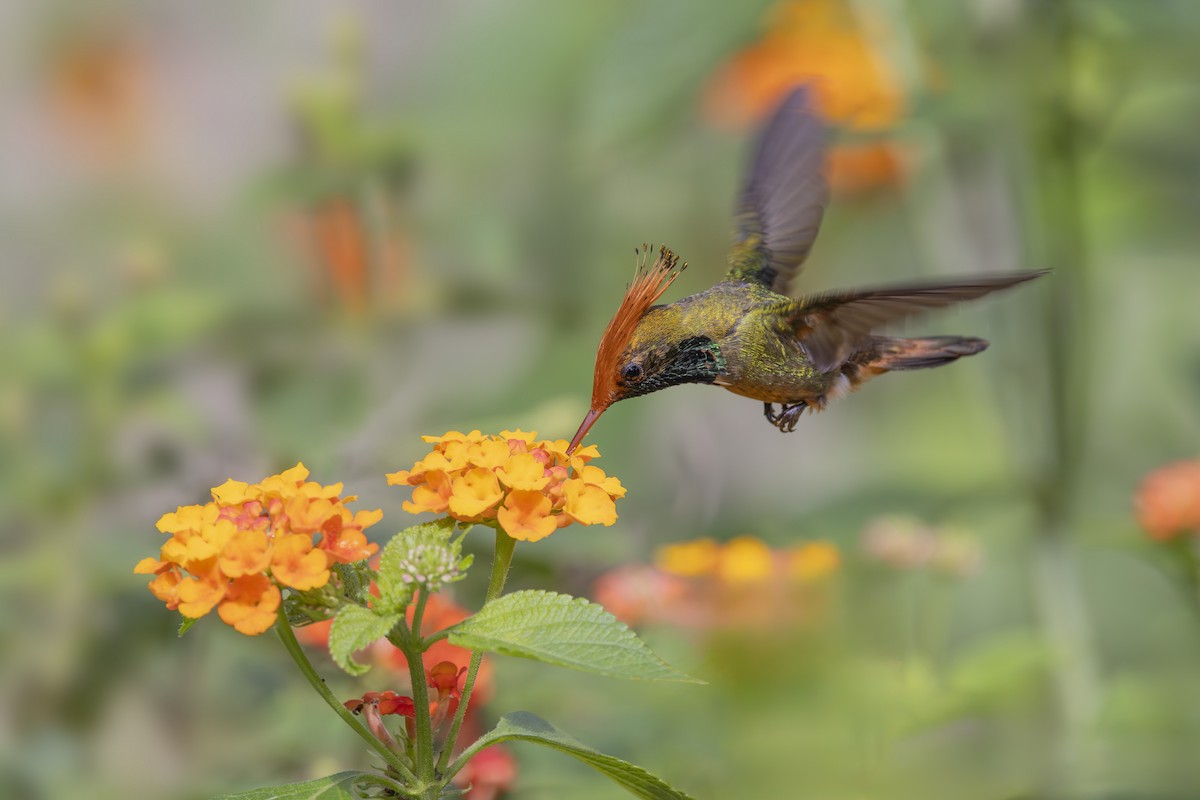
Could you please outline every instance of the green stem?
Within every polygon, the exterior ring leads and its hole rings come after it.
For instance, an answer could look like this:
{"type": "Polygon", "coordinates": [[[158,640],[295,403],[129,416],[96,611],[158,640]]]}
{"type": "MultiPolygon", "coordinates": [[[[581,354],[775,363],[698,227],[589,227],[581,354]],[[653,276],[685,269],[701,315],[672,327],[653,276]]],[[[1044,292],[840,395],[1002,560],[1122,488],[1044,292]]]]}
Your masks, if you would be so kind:
{"type": "Polygon", "coordinates": [[[419,589],[411,626],[412,635],[403,637],[402,650],[408,663],[415,709],[416,757],[415,764],[417,775],[421,782],[427,785],[432,784],[433,774],[433,746],[426,673],[424,668],[422,648],[418,645],[420,638],[419,631],[429,592],[419,589]]]}
{"type": "Polygon", "coordinates": [[[285,648],[305,677],[317,692],[348,726],[356,732],[374,750],[383,758],[390,768],[407,781],[415,783],[416,777],[399,755],[391,750],[368,730],[336,697],[313,667],[296,638],[281,603],[275,629],[285,648]]]}
{"type": "Polygon", "coordinates": [[[431,635],[420,639],[420,647],[423,651],[428,649],[433,644],[442,640],[447,639],[451,632],[451,628],[446,628],[431,635]]]}
{"type": "MultiPolygon", "coordinates": [[[[474,651],[472,655],[458,707],[443,746],[437,765],[438,774],[444,775],[447,779],[455,774],[462,766],[457,762],[454,770],[446,772],[446,768],[453,750],[469,704],[483,656],[482,652],[474,651]]],[[[500,596],[503,590],[515,548],[516,541],[510,537],[501,529],[497,528],[496,533],[495,552],[489,584],[484,602],[485,606],[500,596]]]]}

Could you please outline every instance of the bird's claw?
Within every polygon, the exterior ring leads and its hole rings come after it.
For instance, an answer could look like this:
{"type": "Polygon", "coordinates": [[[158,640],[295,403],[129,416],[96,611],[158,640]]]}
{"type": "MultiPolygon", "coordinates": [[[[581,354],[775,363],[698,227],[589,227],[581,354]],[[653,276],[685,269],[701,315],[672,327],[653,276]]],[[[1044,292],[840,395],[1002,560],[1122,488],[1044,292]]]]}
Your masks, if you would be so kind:
{"type": "Polygon", "coordinates": [[[775,412],[773,403],[764,403],[764,417],[782,432],[786,433],[793,432],[800,417],[808,405],[803,401],[791,404],[780,404],[780,412],[775,412]]]}

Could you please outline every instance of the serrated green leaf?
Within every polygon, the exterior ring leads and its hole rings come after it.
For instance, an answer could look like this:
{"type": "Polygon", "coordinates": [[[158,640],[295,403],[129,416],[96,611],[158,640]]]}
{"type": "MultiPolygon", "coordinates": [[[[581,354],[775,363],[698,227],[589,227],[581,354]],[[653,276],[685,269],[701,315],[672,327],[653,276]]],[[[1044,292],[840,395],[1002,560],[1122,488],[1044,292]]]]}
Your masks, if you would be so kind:
{"type": "Polygon", "coordinates": [[[671,667],[652,652],[638,636],[601,606],[583,599],[545,591],[521,591],[500,597],[451,630],[448,641],[457,646],[538,660],[547,663],[616,678],[704,683],[671,667]]]}
{"type": "Polygon", "coordinates": [[[424,535],[434,535],[443,536],[448,539],[453,531],[454,519],[444,518],[435,521],[413,526],[398,533],[387,543],[381,554],[376,584],[381,594],[375,606],[388,611],[400,612],[411,601],[414,590],[413,584],[404,582],[400,562],[406,556],[413,540],[424,535]]]}
{"type": "Polygon", "coordinates": [[[355,605],[342,608],[334,618],[329,635],[329,651],[334,660],[343,670],[352,675],[360,675],[365,673],[370,667],[355,662],[351,657],[355,651],[362,649],[383,637],[398,623],[401,617],[399,614],[380,614],[370,609],[355,605]]]}
{"type": "Polygon", "coordinates": [[[378,797],[377,793],[367,794],[358,787],[362,784],[372,784],[390,787],[392,783],[372,773],[348,771],[309,781],[222,795],[212,800],[366,800],[371,797],[378,797]]]}
{"type": "Polygon", "coordinates": [[[601,753],[585,745],[546,721],[528,712],[514,712],[501,718],[497,726],[471,745],[455,763],[454,770],[460,768],[475,753],[487,746],[501,742],[514,740],[534,742],[570,755],[612,779],[635,796],[649,800],[692,800],[687,794],[671,786],[656,776],[637,766],[618,758],[601,753]]]}

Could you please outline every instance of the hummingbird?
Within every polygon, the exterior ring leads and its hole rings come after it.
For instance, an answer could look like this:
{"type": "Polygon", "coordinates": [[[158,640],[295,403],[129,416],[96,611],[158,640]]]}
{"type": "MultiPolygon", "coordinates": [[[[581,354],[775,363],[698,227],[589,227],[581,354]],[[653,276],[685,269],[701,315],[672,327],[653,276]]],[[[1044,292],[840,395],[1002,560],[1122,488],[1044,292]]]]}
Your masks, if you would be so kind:
{"type": "Polygon", "coordinates": [[[598,344],[590,408],[570,444],[569,452],[575,449],[601,414],[614,403],[685,383],[711,384],[762,403],[766,420],[782,432],[793,432],[803,412],[815,413],[872,378],[884,373],[940,366],[987,349],[987,340],[962,336],[896,337],[876,334],[877,330],[927,309],[974,299],[1045,275],[1045,270],[830,291],[798,298],[789,295],[790,284],[812,250],[830,195],[825,169],[826,125],[813,109],[811,89],[803,85],[790,92],[765,127],[756,145],[737,204],[734,235],[725,278],[708,289],[668,304],[655,304],[687,264],[664,245],[651,264],[649,245],[638,251],[635,275],[598,344]]]}

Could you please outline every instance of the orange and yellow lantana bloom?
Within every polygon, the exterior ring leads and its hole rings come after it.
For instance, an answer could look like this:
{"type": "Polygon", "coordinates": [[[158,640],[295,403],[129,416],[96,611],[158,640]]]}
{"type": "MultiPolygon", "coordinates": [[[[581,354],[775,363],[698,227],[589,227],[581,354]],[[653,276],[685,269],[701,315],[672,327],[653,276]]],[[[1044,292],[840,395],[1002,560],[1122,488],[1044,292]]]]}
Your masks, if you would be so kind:
{"type": "Polygon", "coordinates": [[[232,480],[212,489],[212,502],[182,507],[161,517],[156,527],[171,538],[162,546],[159,559],[145,558],[135,566],[135,573],[155,575],[148,588],[171,609],[196,620],[217,608],[220,619],[246,635],[258,635],[273,626],[282,597],[281,587],[303,591],[319,588],[329,583],[331,563],[351,563],[365,559],[378,551],[378,545],[368,542],[363,530],[380,520],[382,511],[351,511],[345,506],[356,497],[341,497],[342,484],[325,486],[307,480],[309,472],[302,464],[254,485],[232,480]]]}
{"type": "Polygon", "coordinates": [[[535,432],[502,431],[497,435],[483,435],[478,430],[465,434],[453,430],[442,436],[422,437],[435,448],[410,469],[388,474],[388,484],[413,486],[412,499],[404,502],[403,509],[412,513],[444,513],[460,521],[496,525],[514,539],[533,542],[545,538],[558,529],[574,523],[612,525],[617,518],[615,501],[626,494],[619,480],[588,463],[600,455],[594,446],[583,447],[568,456],[566,440],[538,440],[535,432]]]}

